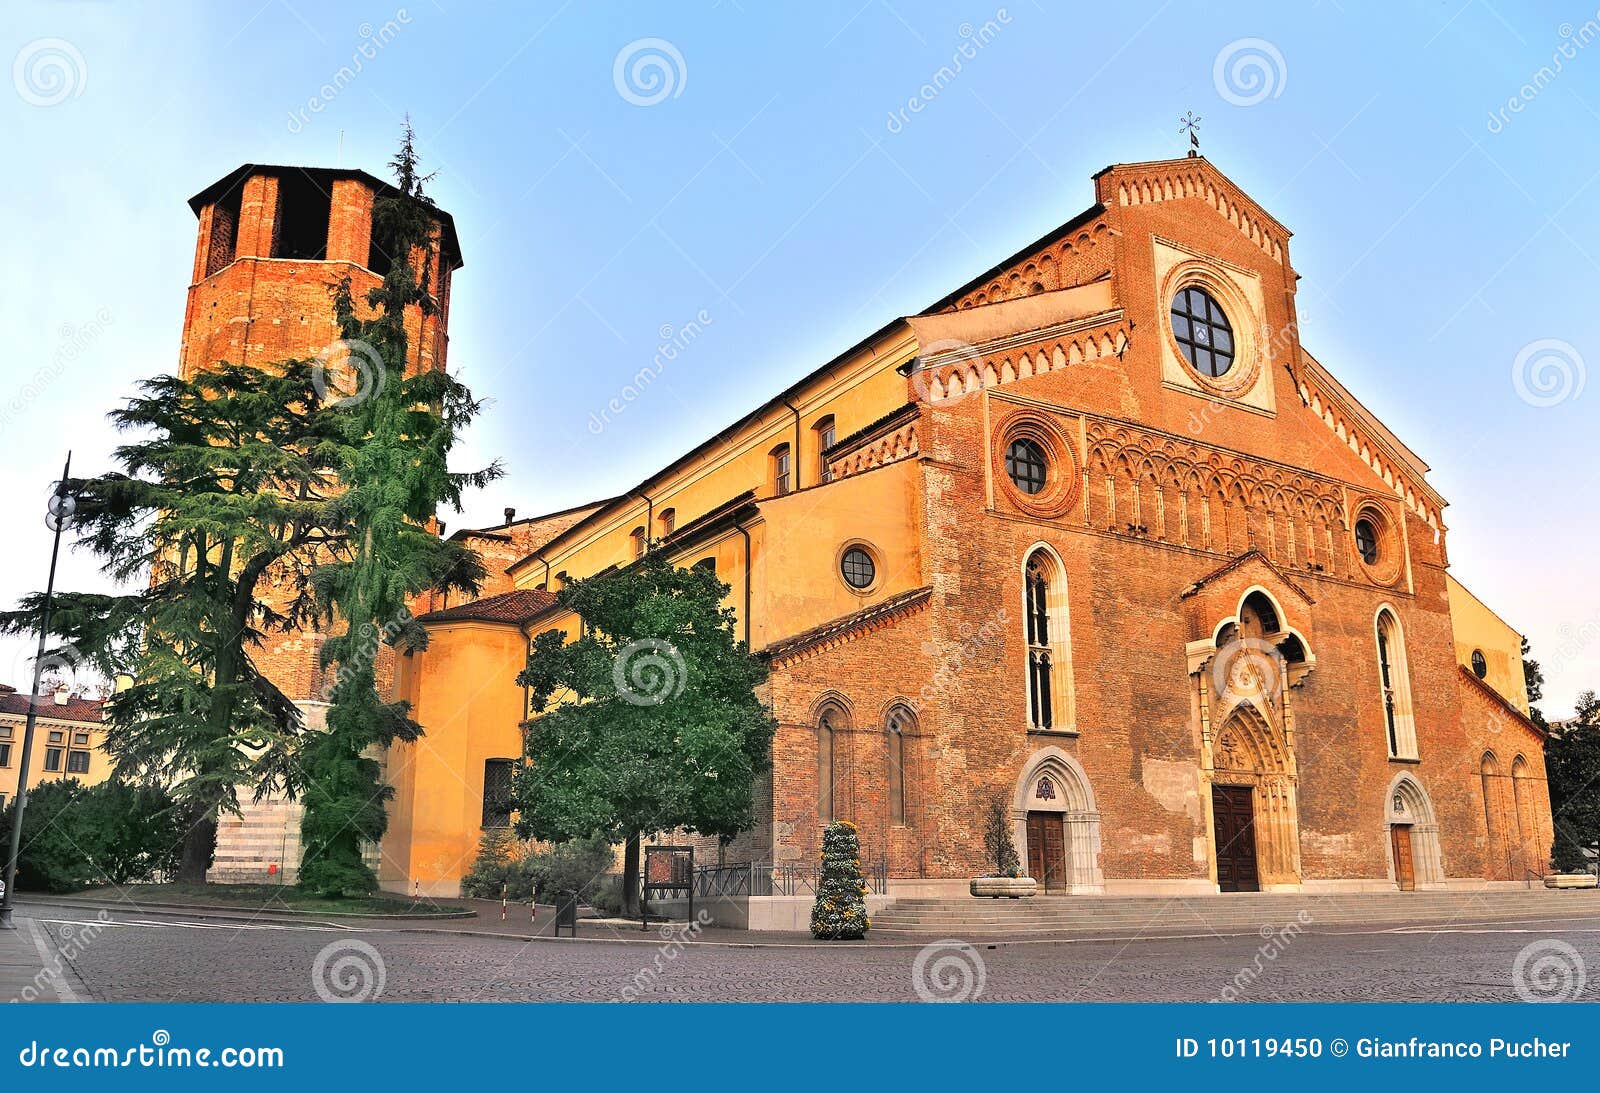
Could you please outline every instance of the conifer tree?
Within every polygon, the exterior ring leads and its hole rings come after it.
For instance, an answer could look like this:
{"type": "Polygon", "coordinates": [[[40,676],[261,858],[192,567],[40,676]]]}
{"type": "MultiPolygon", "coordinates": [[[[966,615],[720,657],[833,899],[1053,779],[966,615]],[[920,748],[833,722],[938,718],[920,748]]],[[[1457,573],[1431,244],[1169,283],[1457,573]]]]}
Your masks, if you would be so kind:
{"type": "Polygon", "coordinates": [[[859,837],[855,825],[846,821],[835,821],[824,830],[817,891],[810,922],[811,932],[818,940],[853,940],[863,938],[870,925],[864,898],[867,887],[860,861],[859,837]]]}
{"type": "Polygon", "coordinates": [[[440,308],[433,292],[436,215],[426,194],[409,120],[394,160],[395,189],[374,201],[373,232],[392,259],[383,280],[358,302],[348,276],[332,289],[335,318],[355,373],[344,378],[353,393],[334,404],[333,460],[341,490],[333,505],[346,532],[342,551],[321,563],[313,576],[325,622],[337,631],[323,646],[323,661],[336,670],[325,732],[307,734],[301,756],[304,778],[300,886],[327,896],[374,891],[377,877],[362,859],[362,843],[378,842],[387,826],[385,803],[394,791],[382,782],[379,762],[371,753],[394,742],[415,740],[421,732],[405,701],[387,701],[378,691],[377,662],[383,644],[425,648],[427,632],[409,615],[408,599],[427,590],[459,589],[475,595],[484,571],[475,553],[434,533],[431,524],[441,503],[459,510],[463,492],[500,476],[498,464],[472,474],[450,471],[447,458],[481,405],[459,381],[442,370],[423,369],[413,360],[406,317],[433,318],[440,308]]]}
{"type": "MultiPolygon", "coordinates": [[[[168,787],[184,811],[186,833],[178,878],[201,884],[213,857],[218,817],[239,811],[239,786],[257,795],[297,785],[290,751],[303,722],[296,706],[259,672],[251,656],[265,632],[297,628],[314,615],[306,574],[316,553],[338,545],[343,535],[329,520],[328,430],[314,362],[294,359],[264,369],[221,363],[188,379],[165,375],[141,383],[139,394],[109,416],[116,429],[135,435],[114,453],[121,470],[69,481],[78,545],[97,555],[107,576],[143,587],[125,594],[57,593],[50,631],[60,642],[46,654],[51,663],[97,669],[108,677],[127,675],[133,682],[107,702],[106,746],[124,776],[168,787]],[[282,582],[267,599],[268,579],[282,582]]],[[[25,597],[19,610],[0,613],[0,633],[36,631],[44,600],[38,593],[25,597]]]]}

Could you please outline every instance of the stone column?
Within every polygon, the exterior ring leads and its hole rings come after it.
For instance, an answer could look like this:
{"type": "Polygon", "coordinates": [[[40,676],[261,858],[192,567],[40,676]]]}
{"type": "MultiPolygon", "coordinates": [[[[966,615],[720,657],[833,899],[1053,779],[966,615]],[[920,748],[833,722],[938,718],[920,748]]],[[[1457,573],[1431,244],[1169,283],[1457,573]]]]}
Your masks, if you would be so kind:
{"type": "Polygon", "coordinates": [[[1075,894],[1098,894],[1104,891],[1104,882],[1098,860],[1101,845],[1099,812],[1074,811],[1064,814],[1068,858],[1070,891],[1075,894]]]}

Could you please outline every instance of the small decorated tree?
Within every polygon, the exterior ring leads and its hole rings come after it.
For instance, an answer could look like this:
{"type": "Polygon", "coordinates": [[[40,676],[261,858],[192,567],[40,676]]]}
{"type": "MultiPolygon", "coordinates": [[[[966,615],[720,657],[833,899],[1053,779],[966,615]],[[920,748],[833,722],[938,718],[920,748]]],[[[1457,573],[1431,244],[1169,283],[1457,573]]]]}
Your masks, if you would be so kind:
{"type": "Polygon", "coordinates": [[[849,822],[839,821],[831,824],[824,830],[820,873],[816,899],[811,916],[811,930],[815,938],[821,940],[854,940],[863,938],[870,925],[864,899],[867,888],[861,866],[859,840],[856,827],[849,822]]]}
{"type": "Polygon", "coordinates": [[[1021,876],[1021,867],[1011,828],[1011,823],[1004,798],[996,797],[991,802],[986,822],[984,836],[986,855],[989,863],[994,869],[993,876],[1015,878],[1021,876]]]}

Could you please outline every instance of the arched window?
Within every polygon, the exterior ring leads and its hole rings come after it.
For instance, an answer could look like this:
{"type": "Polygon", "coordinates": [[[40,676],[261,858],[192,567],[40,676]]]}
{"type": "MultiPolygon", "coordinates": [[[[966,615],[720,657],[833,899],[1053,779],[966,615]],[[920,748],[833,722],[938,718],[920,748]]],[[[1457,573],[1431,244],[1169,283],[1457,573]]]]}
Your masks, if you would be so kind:
{"type": "Polygon", "coordinates": [[[659,531],[660,536],[664,538],[672,534],[676,526],[676,515],[675,508],[668,507],[662,510],[658,517],[659,531]]]}
{"type": "Polygon", "coordinates": [[[790,445],[784,443],[774,448],[770,454],[772,478],[776,496],[786,495],[792,489],[792,455],[790,445]]]}
{"type": "Polygon", "coordinates": [[[843,712],[835,706],[829,706],[819,715],[817,729],[818,761],[817,769],[818,791],[818,818],[821,823],[831,823],[835,818],[835,791],[836,777],[835,754],[836,733],[844,724],[843,712]]]}
{"type": "Polygon", "coordinates": [[[1384,607],[1379,611],[1376,621],[1376,641],[1381,695],[1390,758],[1418,759],[1418,751],[1404,640],[1397,618],[1391,609],[1384,607]]]}
{"type": "Polygon", "coordinates": [[[637,559],[645,554],[647,542],[646,533],[644,527],[636,527],[630,534],[632,556],[637,559]]]}
{"type": "Polygon", "coordinates": [[[1024,568],[1024,624],[1026,647],[1027,708],[1029,730],[1035,732],[1074,732],[1065,574],[1059,556],[1042,545],[1030,553],[1024,568]]]}
{"type": "Polygon", "coordinates": [[[900,825],[907,823],[908,810],[907,806],[908,786],[912,773],[908,766],[911,749],[907,744],[907,737],[915,735],[915,719],[908,708],[897,705],[890,710],[886,722],[888,773],[889,818],[891,824],[900,825]]]}
{"type": "Polygon", "coordinates": [[[816,436],[819,466],[818,471],[818,482],[824,484],[832,480],[828,462],[824,453],[836,442],[835,419],[831,414],[818,420],[813,429],[816,436]]]}

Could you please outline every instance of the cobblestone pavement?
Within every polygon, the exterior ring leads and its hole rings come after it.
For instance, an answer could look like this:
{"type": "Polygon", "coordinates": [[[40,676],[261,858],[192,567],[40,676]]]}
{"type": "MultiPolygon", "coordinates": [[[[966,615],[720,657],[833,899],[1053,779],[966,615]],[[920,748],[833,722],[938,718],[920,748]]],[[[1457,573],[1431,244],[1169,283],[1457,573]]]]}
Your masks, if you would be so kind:
{"type": "Polygon", "coordinates": [[[930,946],[922,944],[741,947],[682,943],[652,933],[650,942],[532,941],[329,923],[226,923],[115,914],[39,905],[23,908],[53,940],[72,948],[70,963],[86,998],[120,1001],[303,1001],[352,996],[390,1001],[740,1001],[917,1000],[921,997],[965,996],[990,1001],[1203,1001],[1225,996],[1245,1001],[1516,1001],[1520,953],[1523,985],[1600,1001],[1600,918],[1435,927],[1309,930],[1292,938],[1249,936],[930,946]]]}

